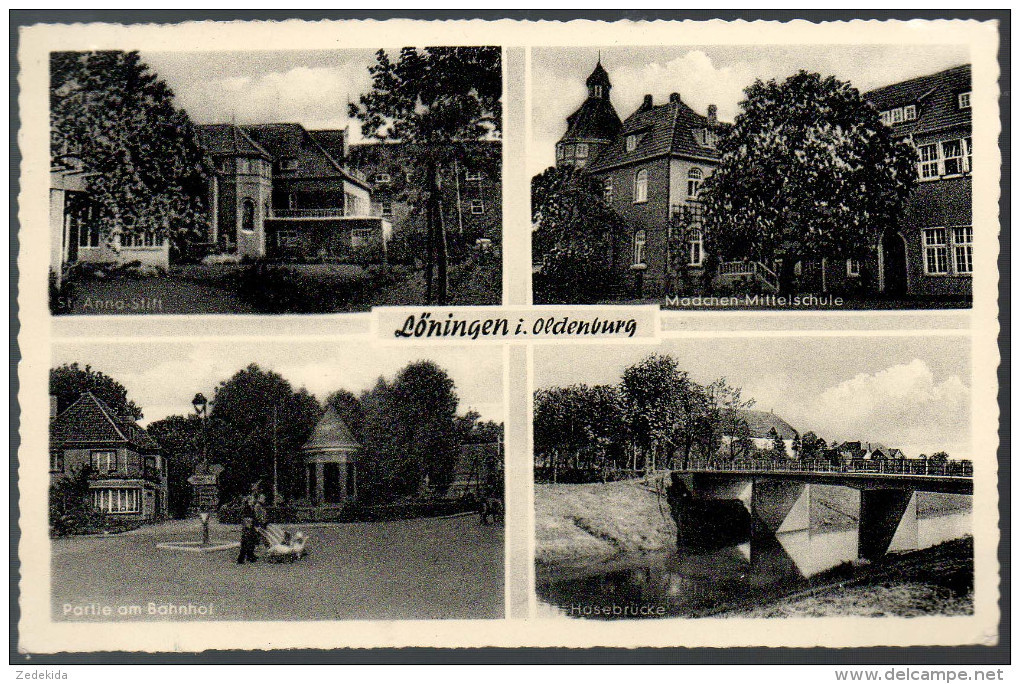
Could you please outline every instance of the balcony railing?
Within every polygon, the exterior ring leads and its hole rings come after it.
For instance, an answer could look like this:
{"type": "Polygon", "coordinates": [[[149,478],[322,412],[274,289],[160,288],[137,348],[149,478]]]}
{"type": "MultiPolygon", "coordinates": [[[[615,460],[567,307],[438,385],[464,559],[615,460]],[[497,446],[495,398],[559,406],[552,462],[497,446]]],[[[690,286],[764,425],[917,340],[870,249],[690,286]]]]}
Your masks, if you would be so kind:
{"type": "Polygon", "coordinates": [[[734,262],[727,262],[720,264],[718,272],[720,276],[741,277],[757,277],[772,288],[777,292],[779,291],[779,277],[774,271],[761,262],[753,261],[738,261],[734,262]]]}
{"type": "Polygon", "coordinates": [[[692,471],[759,472],[785,472],[810,473],[901,475],[940,477],[958,477],[971,478],[973,474],[973,463],[968,460],[950,460],[942,462],[929,459],[875,459],[871,460],[855,459],[836,462],[818,459],[793,460],[769,459],[726,460],[720,459],[691,459],[685,470],[692,471]]]}
{"type": "Polygon", "coordinates": [[[373,205],[367,212],[357,213],[345,213],[344,208],[315,208],[293,209],[274,209],[272,218],[332,218],[355,217],[381,217],[381,207],[373,205]]]}

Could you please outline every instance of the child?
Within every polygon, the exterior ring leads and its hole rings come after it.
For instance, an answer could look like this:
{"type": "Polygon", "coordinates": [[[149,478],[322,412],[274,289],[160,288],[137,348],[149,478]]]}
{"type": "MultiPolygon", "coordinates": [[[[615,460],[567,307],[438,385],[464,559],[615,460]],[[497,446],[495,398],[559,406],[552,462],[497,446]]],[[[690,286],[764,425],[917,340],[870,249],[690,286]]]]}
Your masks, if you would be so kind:
{"type": "Polygon", "coordinates": [[[258,544],[258,534],[255,528],[253,518],[249,517],[244,517],[241,532],[240,550],[237,563],[242,564],[246,561],[253,563],[257,561],[257,557],[255,553],[255,549],[258,544]]]}

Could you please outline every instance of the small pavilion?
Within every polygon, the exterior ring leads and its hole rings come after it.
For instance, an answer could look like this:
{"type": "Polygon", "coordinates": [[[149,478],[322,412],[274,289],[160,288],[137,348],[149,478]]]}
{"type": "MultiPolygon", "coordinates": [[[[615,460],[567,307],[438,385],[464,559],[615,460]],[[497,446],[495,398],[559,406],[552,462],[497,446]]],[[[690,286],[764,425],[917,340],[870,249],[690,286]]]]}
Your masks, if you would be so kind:
{"type": "Polygon", "coordinates": [[[313,506],[339,506],[357,498],[357,484],[356,461],[361,448],[350,429],[330,405],[314,429],[310,437],[301,450],[306,468],[306,495],[313,506]]]}

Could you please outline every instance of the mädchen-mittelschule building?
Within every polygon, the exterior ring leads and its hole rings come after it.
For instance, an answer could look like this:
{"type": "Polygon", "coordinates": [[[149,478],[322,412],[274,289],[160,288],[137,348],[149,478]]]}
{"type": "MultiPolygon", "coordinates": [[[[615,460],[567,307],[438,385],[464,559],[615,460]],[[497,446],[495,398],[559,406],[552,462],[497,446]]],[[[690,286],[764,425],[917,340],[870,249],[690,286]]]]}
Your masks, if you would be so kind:
{"type": "MultiPolygon", "coordinates": [[[[695,112],[674,92],[665,103],[655,104],[652,95],[645,95],[641,106],[622,122],[611,102],[612,83],[600,61],[586,81],[588,97],[567,119],[567,131],[556,145],[556,165],[581,168],[602,181],[605,201],[631,226],[630,267],[636,296],[655,296],[677,291],[677,264],[681,262],[688,288],[703,283],[705,256],[699,197],[702,183],[720,163],[717,142],[730,126],[718,120],[716,106],[710,104],[705,115],[695,112]],[[668,243],[673,219],[683,211],[689,225],[680,253],[670,258],[668,243]]],[[[875,236],[874,256],[865,265],[857,262],[801,264],[794,269],[805,292],[854,292],[864,290],[898,296],[970,297],[972,274],[970,65],[963,66],[880,88],[864,94],[896,135],[910,137],[919,151],[918,184],[897,225],[875,236]],[[862,278],[865,271],[877,277],[862,278]]],[[[778,290],[777,264],[747,266],[743,263],[722,265],[709,281],[757,280],[762,288],[778,290]]]]}

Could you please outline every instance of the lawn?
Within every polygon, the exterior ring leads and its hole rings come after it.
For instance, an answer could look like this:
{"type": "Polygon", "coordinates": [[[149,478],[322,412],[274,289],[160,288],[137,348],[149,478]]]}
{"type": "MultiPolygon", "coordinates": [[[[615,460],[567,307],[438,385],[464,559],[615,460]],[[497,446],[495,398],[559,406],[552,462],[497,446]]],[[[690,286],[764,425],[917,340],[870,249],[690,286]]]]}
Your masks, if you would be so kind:
{"type": "MultiPolygon", "coordinates": [[[[503,528],[480,525],[476,514],[452,517],[381,522],[299,526],[310,536],[308,557],[292,563],[236,564],[237,549],[206,553],[194,553],[157,549],[158,542],[199,540],[199,524],[194,520],[145,527],[122,535],[54,539],[52,543],[52,614],[54,621],[178,620],[498,619],[504,617],[503,528]],[[211,606],[212,616],[170,617],[147,614],[149,603],[211,606]],[[112,617],[76,617],[64,615],[64,605],[112,607],[112,617]],[[121,617],[115,614],[120,606],[141,606],[142,615],[121,617]]],[[[212,541],[239,539],[238,526],[213,524],[212,541]]]]}

